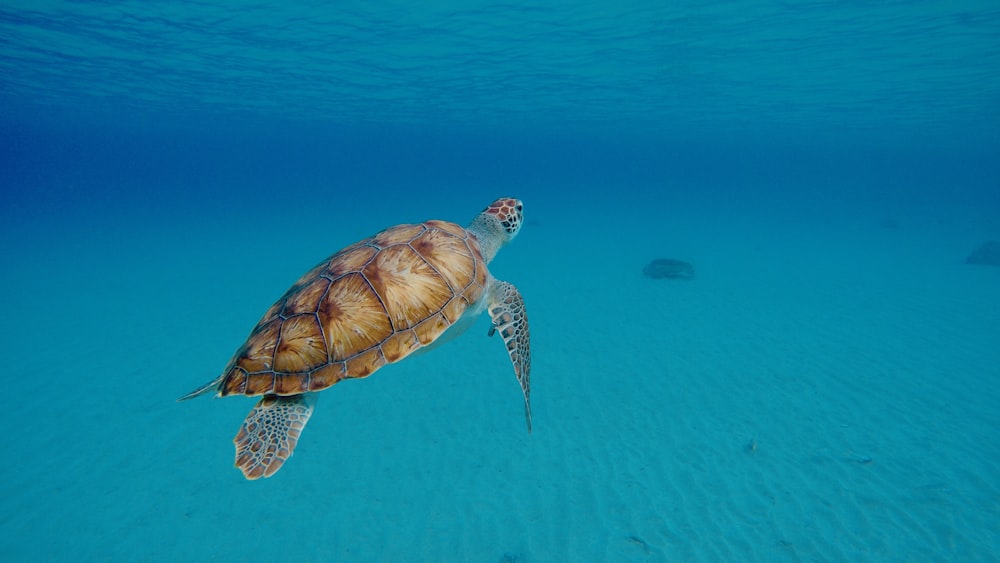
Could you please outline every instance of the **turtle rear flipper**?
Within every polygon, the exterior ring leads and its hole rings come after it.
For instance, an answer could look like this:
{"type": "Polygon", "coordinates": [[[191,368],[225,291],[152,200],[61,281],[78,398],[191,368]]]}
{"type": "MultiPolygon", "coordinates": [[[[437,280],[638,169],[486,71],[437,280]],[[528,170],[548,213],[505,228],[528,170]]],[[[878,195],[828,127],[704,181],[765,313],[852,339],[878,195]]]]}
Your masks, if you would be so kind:
{"type": "Polygon", "coordinates": [[[287,459],[291,457],[300,435],[311,415],[317,399],[315,392],[289,396],[266,395],[257,404],[248,415],[234,441],[236,448],[236,465],[244,474],[246,478],[251,480],[271,476],[278,471],[287,459]]]}

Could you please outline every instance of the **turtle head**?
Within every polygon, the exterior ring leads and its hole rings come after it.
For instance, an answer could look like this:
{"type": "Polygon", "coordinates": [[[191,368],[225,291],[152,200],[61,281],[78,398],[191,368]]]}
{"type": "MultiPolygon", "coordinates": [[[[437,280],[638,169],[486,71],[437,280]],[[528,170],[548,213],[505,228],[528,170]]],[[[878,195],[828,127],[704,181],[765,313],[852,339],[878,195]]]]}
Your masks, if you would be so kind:
{"type": "Polygon", "coordinates": [[[504,197],[494,201],[479,214],[468,227],[469,231],[474,234],[480,243],[484,259],[488,262],[492,260],[498,250],[516,237],[523,222],[523,204],[519,199],[504,197]]]}
{"type": "Polygon", "coordinates": [[[488,215],[495,217],[506,236],[505,242],[509,242],[515,238],[523,222],[523,204],[520,200],[513,198],[500,198],[489,205],[483,212],[484,215],[488,215]]]}

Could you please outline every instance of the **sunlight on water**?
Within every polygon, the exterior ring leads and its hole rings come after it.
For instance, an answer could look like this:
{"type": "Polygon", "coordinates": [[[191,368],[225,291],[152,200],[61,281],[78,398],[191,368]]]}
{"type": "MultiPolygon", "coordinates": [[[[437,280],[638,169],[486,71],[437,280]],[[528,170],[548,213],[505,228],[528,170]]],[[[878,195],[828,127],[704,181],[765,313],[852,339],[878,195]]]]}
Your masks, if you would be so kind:
{"type": "Polygon", "coordinates": [[[292,8],[252,2],[224,8],[203,3],[114,4],[46,2],[28,9],[0,8],[0,64],[6,96],[54,105],[104,104],[153,108],[172,114],[191,110],[241,112],[365,123],[579,123],[669,129],[765,127],[800,131],[827,127],[868,130],[890,126],[916,131],[978,128],[998,118],[1000,9],[988,2],[779,3],[742,1],[722,4],[639,2],[625,8],[566,2],[529,8],[510,3],[441,3],[419,8],[405,2],[330,7],[326,2],[292,8]]]}

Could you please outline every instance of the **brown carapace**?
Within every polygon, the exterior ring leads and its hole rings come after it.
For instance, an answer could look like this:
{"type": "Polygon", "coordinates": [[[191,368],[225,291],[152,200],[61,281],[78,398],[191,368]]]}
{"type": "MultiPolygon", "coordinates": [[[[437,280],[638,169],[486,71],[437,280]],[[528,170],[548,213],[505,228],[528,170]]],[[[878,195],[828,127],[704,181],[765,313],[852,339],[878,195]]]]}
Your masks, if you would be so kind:
{"type": "Polygon", "coordinates": [[[330,257],[305,275],[269,309],[229,365],[219,395],[291,395],[325,389],[342,379],[368,376],[387,363],[395,362],[433,341],[460,319],[467,308],[482,296],[488,277],[476,240],[457,225],[441,221],[429,221],[423,224],[395,226],[330,257]]]}

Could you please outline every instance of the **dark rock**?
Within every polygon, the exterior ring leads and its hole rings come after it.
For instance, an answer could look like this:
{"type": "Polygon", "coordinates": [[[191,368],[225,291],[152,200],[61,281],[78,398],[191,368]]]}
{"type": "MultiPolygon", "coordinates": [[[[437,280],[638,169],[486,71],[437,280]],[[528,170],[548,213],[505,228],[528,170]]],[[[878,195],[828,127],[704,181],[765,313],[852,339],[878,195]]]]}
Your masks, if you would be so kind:
{"type": "Polygon", "coordinates": [[[971,264],[982,264],[996,266],[1000,266],[1000,243],[993,241],[987,241],[975,251],[966,259],[966,263],[971,264]]]}
{"type": "Polygon", "coordinates": [[[643,269],[643,274],[647,277],[655,279],[681,279],[688,280],[694,278],[694,272],[693,265],[683,261],[672,259],[656,259],[647,264],[643,269]]]}

